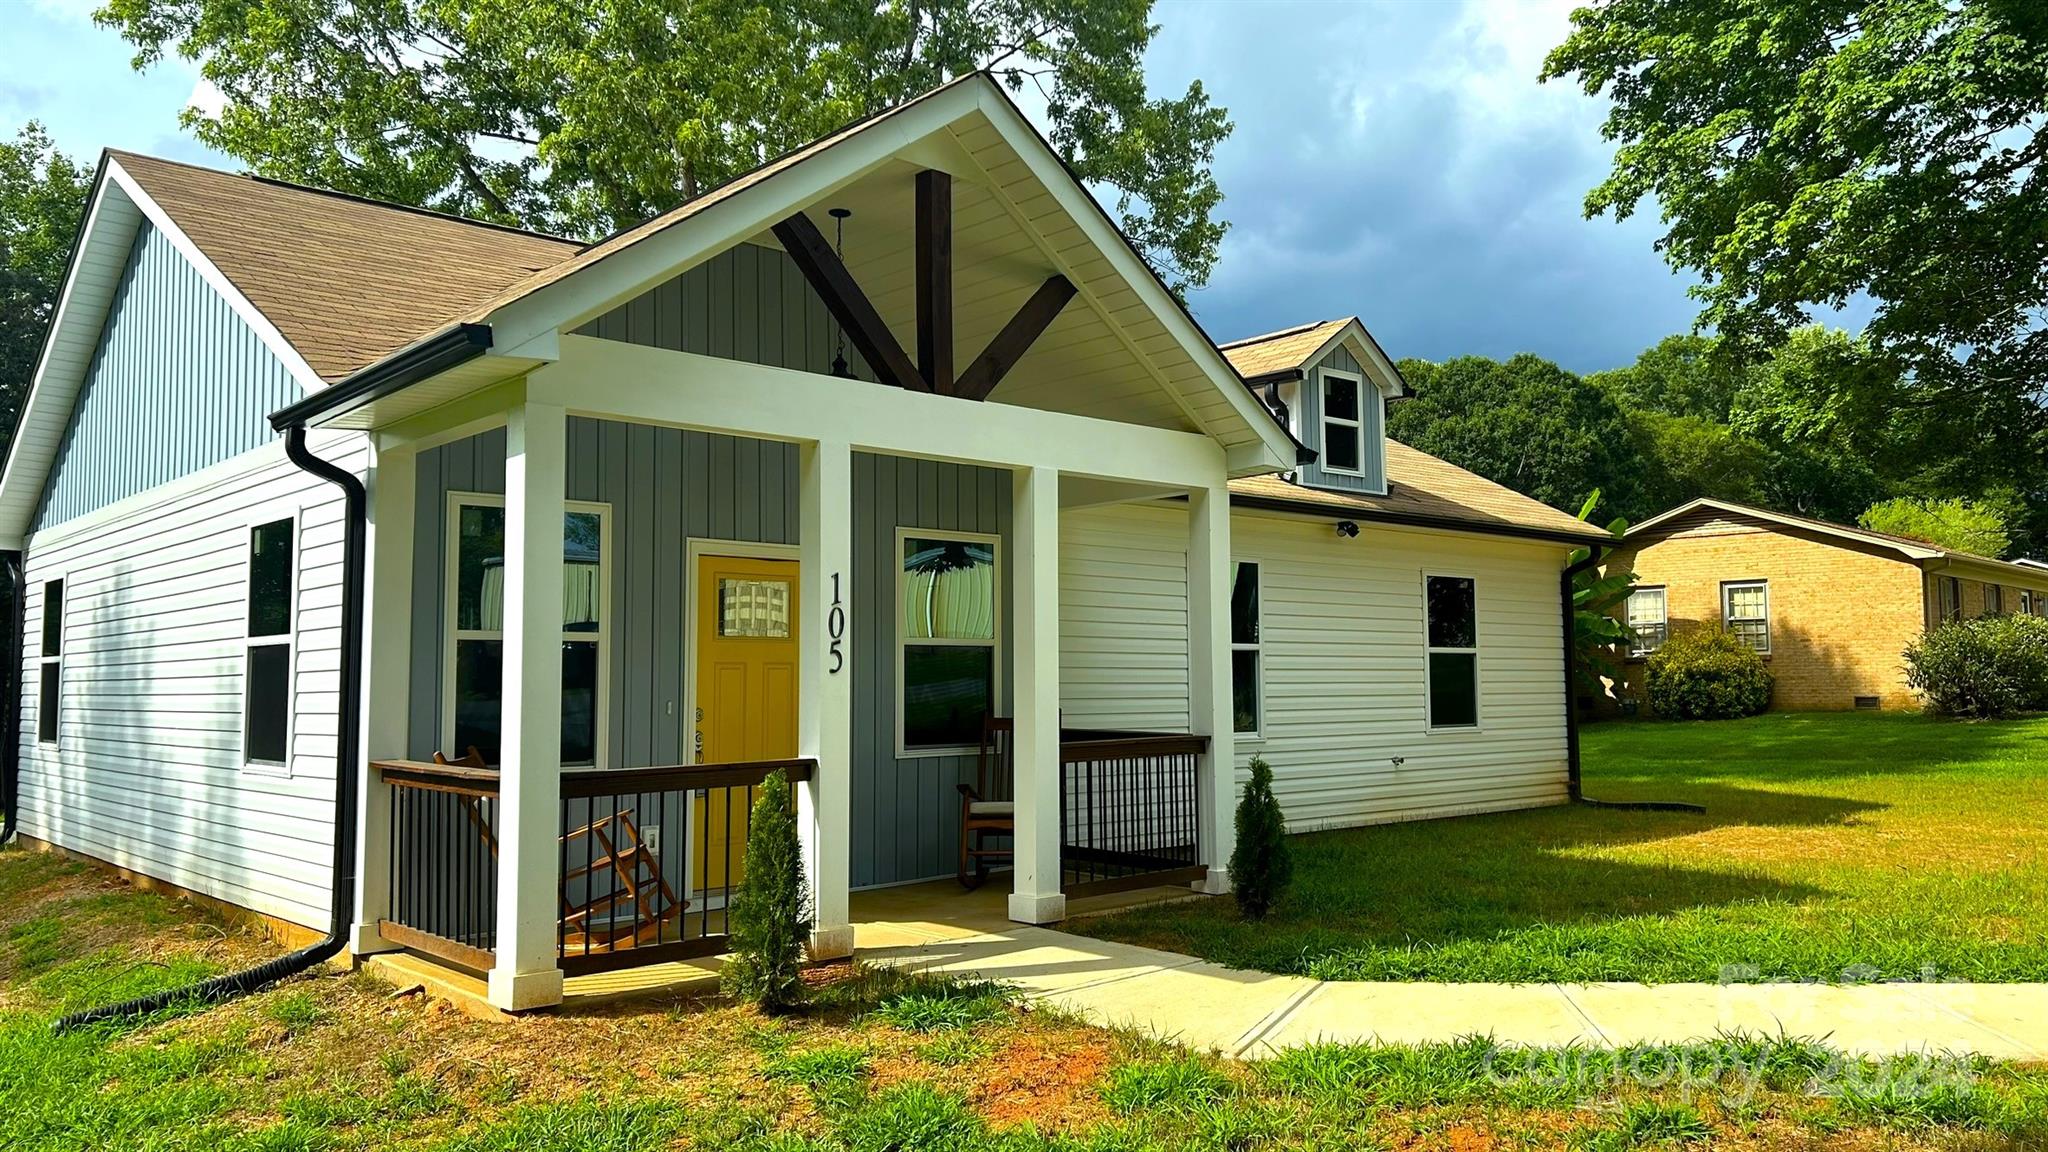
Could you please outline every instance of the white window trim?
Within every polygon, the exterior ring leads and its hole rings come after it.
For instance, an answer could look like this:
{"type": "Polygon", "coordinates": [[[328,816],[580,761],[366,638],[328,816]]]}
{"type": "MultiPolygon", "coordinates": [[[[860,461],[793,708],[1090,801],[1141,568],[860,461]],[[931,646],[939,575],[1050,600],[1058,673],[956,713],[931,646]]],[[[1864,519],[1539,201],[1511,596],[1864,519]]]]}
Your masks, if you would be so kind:
{"type": "Polygon", "coordinates": [[[1485,715],[1482,668],[1484,659],[1479,642],[1481,638],[1479,624],[1479,597],[1480,581],[1475,573],[1467,572],[1424,570],[1421,577],[1421,624],[1424,655],[1423,666],[1423,698],[1426,733],[1470,733],[1484,731],[1485,715]],[[1429,638],[1429,609],[1428,582],[1434,578],[1470,580],[1473,590],[1473,632],[1475,643],[1473,647],[1443,647],[1432,645],[1429,638]],[[1453,654],[1471,654],[1473,658],[1474,723],[1467,725],[1437,725],[1432,714],[1431,669],[1430,655],[1438,653],[1453,654]]]}
{"type": "Polygon", "coordinates": [[[67,573],[42,576],[42,597],[35,643],[38,665],[36,746],[58,750],[62,749],[62,731],[61,700],[63,677],[62,668],[69,644],[68,631],[68,610],[73,598],[73,589],[67,573]],[[55,656],[43,654],[42,636],[49,608],[48,588],[51,583],[60,583],[63,587],[58,623],[58,652],[55,656]],[[44,679],[52,674],[53,667],[57,678],[57,708],[51,736],[47,741],[41,737],[42,707],[42,687],[44,679]]]}
{"type": "Polygon", "coordinates": [[[1234,654],[1239,651],[1250,651],[1254,653],[1256,666],[1254,731],[1234,733],[1234,738],[1239,742],[1260,743],[1265,739],[1265,705],[1267,685],[1263,649],[1265,600],[1263,578],[1263,562],[1256,559],[1234,558],[1232,562],[1232,594],[1239,566],[1248,565],[1254,568],[1258,619],[1255,624],[1259,640],[1251,643],[1229,642],[1233,656],[1233,675],[1234,671],[1234,654]]]}
{"type": "Polygon", "coordinates": [[[302,593],[303,534],[305,508],[273,506],[252,511],[246,518],[240,540],[243,576],[242,585],[240,657],[243,663],[243,694],[240,707],[239,758],[243,770],[251,774],[290,777],[292,773],[294,743],[296,732],[296,705],[299,611],[302,593]],[[279,521],[289,521],[290,589],[287,606],[288,627],[284,633],[265,636],[251,635],[249,625],[253,582],[251,536],[258,527],[279,521]],[[252,758],[249,752],[249,648],[282,646],[287,649],[286,672],[284,759],[275,761],[252,758]]]}
{"type": "Polygon", "coordinates": [[[894,739],[898,759],[907,759],[978,754],[980,746],[909,746],[905,739],[905,717],[904,712],[907,640],[904,615],[905,581],[903,550],[906,539],[918,538],[987,543],[991,546],[995,569],[992,612],[992,639],[987,641],[937,638],[919,638],[916,646],[988,647],[992,652],[991,709],[1000,710],[1004,692],[1005,651],[1003,643],[1007,581],[1000,535],[951,529],[923,528],[898,526],[890,562],[894,569],[895,696],[894,739]]]}
{"type": "MultiPolygon", "coordinates": [[[[464,506],[505,508],[503,494],[455,491],[447,492],[443,523],[443,600],[441,672],[440,744],[451,759],[462,753],[454,747],[456,647],[460,640],[503,640],[502,629],[456,629],[458,595],[459,511],[464,506]]],[[[561,765],[565,768],[606,768],[610,767],[609,679],[611,660],[610,632],[614,612],[611,507],[608,503],[564,500],[564,512],[596,513],[600,521],[598,629],[594,632],[558,632],[558,642],[596,642],[597,650],[594,759],[591,765],[561,765]]]]}
{"type": "Polygon", "coordinates": [[[1658,622],[1665,628],[1665,640],[1669,637],[1668,588],[1662,585],[1643,585],[1632,589],[1623,603],[1624,625],[1631,630],[1632,636],[1628,645],[1629,655],[1636,657],[1646,656],[1662,645],[1662,640],[1657,646],[1645,647],[1639,637],[1633,636],[1634,620],[1630,617],[1629,601],[1639,594],[1656,592],[1660,610],[1658,622]]]}
{"type": "Polygon", "coordinates": [[[1376,385],[1370,387],[1363,375],[1324,367],[1318,370],[1319,425],[1318,432],[1319,465],[1327,474],[1364,478],[1366,462],[1369,454],[1366,442],[1368,391],[1376,402],[1380,394],[1376,385]],[[1353,429],[1357,432],[1357,468],[1337,468],[1328,463],[1328,430],[1332,424],[1353,429]],[[1329,384],[1334,379],[1348,381],[1356,387],[1357,419],[1336,418],[1331,415],[1328,400],[1329,384]]]}
{"type": "Polygon", "coordinates": [[[1770,588],[1768,579],[1742,579],[1721,581],[1720,588],[1721,627],[1732,634],[1734,621],[1731,610],[1730,592],[1739,588],[1759,588],[1763,591],[1764,613],[1761,619],[1764,626],[1764,646],[1754,649],[1760,654],[1769,655],[1773,649],[1770,588]]]}

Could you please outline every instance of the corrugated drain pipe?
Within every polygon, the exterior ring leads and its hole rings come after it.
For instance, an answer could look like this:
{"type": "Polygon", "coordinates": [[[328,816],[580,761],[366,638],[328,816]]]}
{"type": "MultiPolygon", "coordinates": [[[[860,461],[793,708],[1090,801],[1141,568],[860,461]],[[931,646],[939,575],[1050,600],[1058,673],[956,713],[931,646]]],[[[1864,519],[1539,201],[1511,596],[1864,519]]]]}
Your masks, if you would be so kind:
{"type": "Polygon", "coordinates": [[[1564,644],[1568,770],[1568,793],[1571,803],[1601,809],[1703,813],[1707,810],[1703,806],[1682,802],[1648,801],[1602,801],[1584,797],[1581,785],[1581,758],[1577,691],[1576,687],[1577,665],[1574,579],[1577,575],[1597,565],[1603,556],[1602,545],[1590,545],[1587,558],[1566,567],[1561,574],[1560,589],[1564,644]]]}
{"type": "MultiPolygon", "coordinates": [[[[95,1023],[148,1015],[171,1005],[191,1002],[216,1003],[242,996],[309,969],[339,954],[346,945],[355,901],[355,847],[358,798],[354,783],[359,744],[362,685],[362,632],[365,560],[366,491],[356,475],[308,451],[303,424],[286,428],[286,454],[298,468],[340,488],[345,500],[344,583],[342,606],[342,699],[337,751],[331,920],[328,935],[317,943],[246,970],[129,1001],[67,1015],[52,1025],[58,1033],[95,1023]]],[[[12,828],[11,789],[8,828],[12,828]]]]}

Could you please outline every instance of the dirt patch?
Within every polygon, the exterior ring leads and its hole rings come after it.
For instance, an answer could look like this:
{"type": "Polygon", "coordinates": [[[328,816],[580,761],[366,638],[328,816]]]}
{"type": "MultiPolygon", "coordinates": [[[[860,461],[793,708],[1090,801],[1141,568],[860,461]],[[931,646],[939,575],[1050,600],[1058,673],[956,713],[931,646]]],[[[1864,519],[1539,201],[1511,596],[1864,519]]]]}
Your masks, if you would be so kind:
{"type": "Polygon", "coordinates": [[[999,1045],[974,1072],[978,1079],[969,1099],[994,1128],[1008,1128],[1030,1124],[1042,1132],[1081,1132],[1109,1118],[1101,1096],[1100,1087],[1116,1056],[1115,1044],[1106,1036],[1076,1031],[1044,1031],[1028,1028],[1011,1042],[999,1045]]]}

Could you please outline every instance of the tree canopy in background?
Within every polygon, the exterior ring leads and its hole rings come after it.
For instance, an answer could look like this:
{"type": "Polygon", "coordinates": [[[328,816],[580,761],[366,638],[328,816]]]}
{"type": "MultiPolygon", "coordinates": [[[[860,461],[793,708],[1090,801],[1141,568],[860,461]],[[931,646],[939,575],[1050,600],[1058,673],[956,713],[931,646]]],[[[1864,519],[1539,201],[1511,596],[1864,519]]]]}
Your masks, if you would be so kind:
{"type": "MultiPolygon", "coordinates": [[[[2048,487],[2048,135],[2048,4],[2021,0],[1616,0],[1574,11],[1572,35],[1547,59],[1543,79],[1568,77],[1613,101],[1603,134],[1619,144],[1609,178],[1587,194],[1586,212],[1625,218],[1653,197],[1667,227],[1657,246],[1673,266],[1700,274],[1701,325],[1718,333],[1724,356],[1753,365],[1769,359],[1821,308],[1867,299],[1876,306],[1860,348],[1891,392],[1828,375],[1828,396],[1795,379],[1786,385],[1795,420],[1755,425],[1858,454],[1892,417],[1913,421],[1915,408],[1941,406],[1953,484],[2001,487],[2038,509],[2048,487]]],[[[2036,542],[2048,539],[2038,511],[2029,530],[2036,542]]]]}
{"type": "Polygon", "coordinates": [[[1922,540],[1943,548],[1994,558],[2002,557],[2011,541],[2003,517],[1994,509],[1960,499],[1936,500],[1902,497],[1875,504],[1859,517],[1858,523],[1873,531],[1922,540]]]}
{"type": "Polygon", "coordinates": [[[12,435],[61,286],[93,174],[56,150],[42,125],[31,120],[11,142],[0,142],[0,447],[12,435]]]}
{"type": "Polygon", "coordinates": [[[1398,365],[1416,395],[1393,405],[1388,427],[1392,437],[1554,506],[1575,509],[1596,489],[1605,490],[1608,511],[1632,518],[1641,505],[1638,477],[1629,457],[1627,430],[1622,411],[1603,390],[1587,387],[1581,378],[1540,357],[1521,353],[1503,362],[1473,355],[1437,363],[1410,359],[1398,365]]]}
{"type": "Polygon", "coordinates": [[[1141,57],[1153,34],[1150,0],[927,0],[914,4],[833,0],[290,0],[108,0],[96,17],[135,44],[140,68],[172,51],[194,61],[228,102],[217,118],[188,109],[186,124],[204,143],[241,159],[264,175],[572,235],[595,237],[651,217],[787,151],[981,67],[1045,101],[1052,143],[1083,180],[1110,190],[1124,229],[1177,289],[1206,283],[1225,227],[1210,162],[1232,125],[1196,80],[1172,99],[1148,96],[1141,57]]]}
{"type": "Polygon", "coordinates": [[[1715,497],[1851,524],[1874,504],[1890,499],[1959,500],[1998,518],[2024,553],[2048,548],[2048,519],[2038,474],[2029,486],[1983,460],[1995,447],[1976,443],[1888,359],[1862,338],[1816,326],[1795,330],[1763,360],[1745,366],[1722,352],[1713,337],[1673,336],[1646,350],[1632,366],[1580,377],[1529,353],[1502,362],[1467,356],[1437,364],[1409,359],[1400,365],[1417,396],[1394,404],[1388,427],[1394,437],[1552,505],[1570,509],[1597,489],[1604,493],[1603,513],[1634,522],[1698,497],[1715,497]]]}

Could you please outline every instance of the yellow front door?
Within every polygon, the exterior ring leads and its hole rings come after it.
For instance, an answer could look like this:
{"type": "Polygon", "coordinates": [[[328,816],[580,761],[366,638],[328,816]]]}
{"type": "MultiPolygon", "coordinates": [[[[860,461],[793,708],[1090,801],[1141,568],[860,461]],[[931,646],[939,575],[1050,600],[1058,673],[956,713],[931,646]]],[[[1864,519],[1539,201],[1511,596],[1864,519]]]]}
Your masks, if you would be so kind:
{"type": "MultiPolygon", "coordinates": [[[[695,762],[707,765],[793,758],[797,752],[798,704],[798,566],[794,561],[707,555],[699,557],[696,575],[695,762]]],[[[698,888],[708,891],[739,881],[749,815],[746,788],[733,788],[721,803],[715,790],[696,803],[700,843],[692,846],[698,888]]]]}

